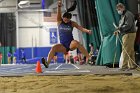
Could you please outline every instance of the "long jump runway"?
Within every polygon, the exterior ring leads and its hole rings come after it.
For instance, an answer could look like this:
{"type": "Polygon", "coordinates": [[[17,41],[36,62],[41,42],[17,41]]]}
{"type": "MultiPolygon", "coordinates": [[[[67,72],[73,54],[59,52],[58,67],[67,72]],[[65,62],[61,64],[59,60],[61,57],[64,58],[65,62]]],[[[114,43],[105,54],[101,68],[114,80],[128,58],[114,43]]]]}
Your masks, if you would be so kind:
{"type": "Polygon", "coordinates": [[[98,66],[82,65],[68,64],[64,64],[65,63],[61,64],[51,64],[50,63],[49,68],[45,68],[41,63],[42,73],[36,73],[36,64],[19,64],[11,65],[13,64],[9,65],[1,65],[0,68],[0,76],[22,76],[37,75],[41,76],[54,75],[83,75],[87,74],[102,75],[123,74],[132,75],[132,72],[128,71],[119,71],[116,69],[115,68],[113,69],[108,68],[104,66],[98,66]]]}
{"type": "Polygon", "coordinates": [[[10,64],[12,65],[1,65],[0,68],[0,76],[18,76],[33,75],[63,75],[74,74],[78,74],[79,71],[79,73],[84,72],[91,72],[86,70],[78,70],[81,69],[77,66],[73,64],[51,64],[50,63],[49,68],[45,68],[41,63],[42,73],[36,73],[36,64],[14,64],[16,65],[10,64]]]}

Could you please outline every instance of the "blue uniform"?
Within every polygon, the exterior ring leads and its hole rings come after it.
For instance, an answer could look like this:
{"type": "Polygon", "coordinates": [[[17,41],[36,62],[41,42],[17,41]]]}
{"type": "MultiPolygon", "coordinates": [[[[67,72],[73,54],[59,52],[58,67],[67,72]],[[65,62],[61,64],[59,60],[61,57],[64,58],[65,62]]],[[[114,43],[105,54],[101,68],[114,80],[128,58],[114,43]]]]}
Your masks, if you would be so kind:
{"type": "Polygon", "coordinates": [[[25,58],[25,52],[24,51],[20,52],[22,53],[21,56],[21,58],[25,58]]]}
{"type": "Polygon", "coordinates": [[[24,50],[21,50],[21,57],[22,61],[26,62],[26,59],[24,50]]]}
{"type": "Polygon", "coordinates": [[[13,55],[15,57],[17,57],[17,53],[15,51],[13,55]]]}
{"type": "Polygon", "coordinates": [[[70,21],[69,23],[65,23],[62,21],[58,27],[59,32],[60,42],[67,50],[68,52],[70,50],[69,46],[70,46],[71,41],[75,39],[73,39],[72,30],[73,32],[72,22],[70,21]]]}
{"type": "Polygon", "coordinates": [[[12,56],[10,52],[8,52],[7,56],[10,57],[12,56]]]}

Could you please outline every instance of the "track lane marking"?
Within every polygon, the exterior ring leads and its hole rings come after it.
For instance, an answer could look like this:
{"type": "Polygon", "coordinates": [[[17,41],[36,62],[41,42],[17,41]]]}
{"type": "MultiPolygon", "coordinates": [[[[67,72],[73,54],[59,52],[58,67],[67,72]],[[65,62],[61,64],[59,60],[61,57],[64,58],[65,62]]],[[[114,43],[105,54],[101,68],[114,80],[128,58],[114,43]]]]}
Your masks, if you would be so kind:
{"type": "Polygon", "coordinates": [[[54,69],[56,70],[64,64],[60,64],[59,66],[54,69]]]}
{"type": "Polygon", "coordinates": [[[70,65],[72,65],[77,69],[81,69],[79,67],[73,64],[70,65]]]}

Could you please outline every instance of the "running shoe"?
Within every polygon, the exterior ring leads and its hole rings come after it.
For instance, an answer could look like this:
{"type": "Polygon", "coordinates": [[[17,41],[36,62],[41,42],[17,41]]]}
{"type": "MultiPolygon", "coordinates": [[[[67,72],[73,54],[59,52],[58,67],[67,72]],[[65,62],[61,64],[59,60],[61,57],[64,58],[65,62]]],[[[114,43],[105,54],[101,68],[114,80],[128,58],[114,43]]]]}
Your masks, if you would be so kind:
{"type": "Polygon", "coordinates": [[[47,68],[48,68],[48,64],[45,59],[45,58],[40,59],[42,60],[42,64],[47,68]]]}

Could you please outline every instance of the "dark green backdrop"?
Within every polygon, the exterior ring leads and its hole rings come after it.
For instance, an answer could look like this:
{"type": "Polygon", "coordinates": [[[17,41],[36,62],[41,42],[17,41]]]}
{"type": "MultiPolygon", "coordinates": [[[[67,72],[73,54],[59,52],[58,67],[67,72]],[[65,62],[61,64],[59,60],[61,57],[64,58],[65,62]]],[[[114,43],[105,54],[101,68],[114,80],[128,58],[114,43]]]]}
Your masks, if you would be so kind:
{"type": "Polygon", "coordinates": [[[87,28],[92,30],[92,35],[88,35],[86,34],[82,35],[84,36],[87,48],[89,50],[88,44],[92,42],[93,42],[95,49],[99,47],[100,47],[99,52],[97,59],[96,65],[112,65],[113,63],[118,64],[121,52],[121,46],[119,42],[116,48],[116,36],[113,35],[113,33],[115,29],[113,25],[113,23],[114,21],[117,25],[120,17],[117,13],[116,8],[116,4],[120,2],[126,4],[126,0],[77,0],[78,4],[79,15],[81,20],[82,25],[87,28]],[[116,56],[115,58],[115,54],[116,52],[116,56]]]}

